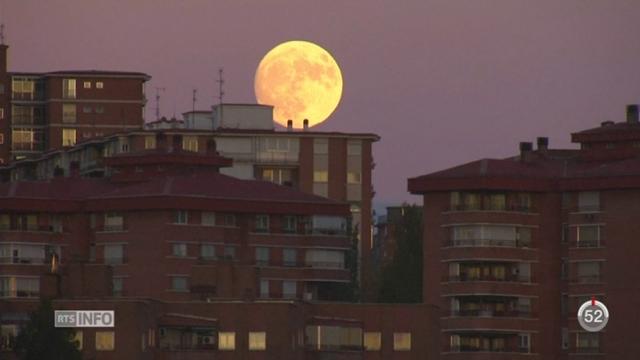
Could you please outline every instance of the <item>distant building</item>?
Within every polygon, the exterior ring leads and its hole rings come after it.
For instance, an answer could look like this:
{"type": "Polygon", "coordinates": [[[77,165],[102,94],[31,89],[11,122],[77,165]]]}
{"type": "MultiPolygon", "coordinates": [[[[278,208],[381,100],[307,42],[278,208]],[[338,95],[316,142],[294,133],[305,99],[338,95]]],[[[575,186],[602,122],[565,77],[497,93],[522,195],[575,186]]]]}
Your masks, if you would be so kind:
{"type": "Polygon", "coordinates": [[[383,270],[385,266],[392,262],[396,253],[399,236],[399,231],[403,225],[403,219],[405,215],[405,206],[391,206],[386,208],[387,213],[378,217],[375,227],[374,243],[372,253],[372,261],[373,267],[378,273],[383,270]]]}
{"type": "Polygon", "coordinates": [[[423,320],[430,325],[429,333],[441,335],[427,338],[430,359],[602,359],[629,360],[638,358],[640,343],[629,338],[629,331],[637,327],[640,298],[640,273],[637,266],[640,249],[637,239],[640,228],[640,126],[637,104],[627,107],[627,121],[618,123],[608,121],[595,128],[572,134],[572,141],[580,144],[580,150],[557,150],[548,148],[548,138],[538,138],[536,150],[531,143],[520,143],[520,155],[504,159],[484,159],[408,180],[410,192],[424,196],[424,304],[436,310],[423,320]],[[576,314],[580,305],[593,297],[605,303],[611,313],[611,320],[604,331],[598,333],[586,332],[577,323],[576,314]]]}
{"type": "Polygon", "coordinates": [[[136,72],[102,71],[98,70],[80,71],[75,70],[40,73],[27,73],[7,72],[7,45],[0,45],[0,163],[8,163],[13,160],[37,157],[44,152],[72,146],[81,141],[114,133],[143,128],[144,120],[144,109],[146,102],[144,91],[144,83],[150,79],[148,75],[136,72]]]}

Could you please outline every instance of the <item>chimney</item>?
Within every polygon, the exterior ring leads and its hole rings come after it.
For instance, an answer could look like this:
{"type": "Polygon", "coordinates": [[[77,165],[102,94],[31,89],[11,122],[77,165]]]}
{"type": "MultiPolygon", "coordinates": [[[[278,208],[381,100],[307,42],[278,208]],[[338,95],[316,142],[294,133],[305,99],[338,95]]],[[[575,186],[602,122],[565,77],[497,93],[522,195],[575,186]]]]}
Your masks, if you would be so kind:
{"type": "Polygon", "coordinates": [[[520,159],[521,161],[525,161],[527,156],[533,149],[533,144],[530,142],[521,142],[519,145],[520,155],[520,159]]]}
{"type": "Polygon", "coordinates": [[[636,104],[631,104],[626,106],[626,113],[627,123],[636,123],[636,125],[639,121],[639,112],[638,105],[636,104]]]}
{"type": "Polygon", "coordinates": [[[540,151],[544,151],[548,150],[549,141],[548,137],[538,137],[537,140],[537,149],[540,151]]]}
{"type": "Polygon", "coordinates": [[[291,132],[293,129],[293,120],[289,119],[288,121],[287,119],[287,131],[291,132]]]}
{"type": "Polygon", "coordinates": [[[309,125],[309,121],[308,119],[304,119],[303,122],[303,129],[304,131],[308,130],[309,125]]]}

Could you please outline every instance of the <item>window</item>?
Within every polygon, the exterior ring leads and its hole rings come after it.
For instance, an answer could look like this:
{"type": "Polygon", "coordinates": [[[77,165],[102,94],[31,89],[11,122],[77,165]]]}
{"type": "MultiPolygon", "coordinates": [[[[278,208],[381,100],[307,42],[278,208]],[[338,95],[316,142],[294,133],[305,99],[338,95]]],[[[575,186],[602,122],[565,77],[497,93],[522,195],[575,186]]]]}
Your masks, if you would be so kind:
{"type": "Polygon", "coordinates": [[[284,216],[283,221],[283,231],[286,233],[293,233],[297,232],[297,217],[295,216],[284,216]]]}
{"type": "Polygon", "coordinates": [[[307,343],[311,348],[319,350],[348,350],[361,349],[363,346],[363,334],[361,328],[354,327],[350,327],[315,325],[305,327],[305,336],[307,339],[307,343]]]}
{"type": "Polygon", "coordinates": [[[92,85],[90,81],[85,81],[83,84],[84,89],[91,89],[92,85]]]}
{"type": "Polygon", "coordinates": [[[305,264],[313,268],[321,268],[340,269],[344,269],[345,259],[345,252],[342,250],[328,250],[314,249],[310,249],[306,251],[305,258],[305,264]]]}
{"type": "Polygon", "coordinates": [[[63,98],[68,99],[75,99],[76,97],[76,79],[63,79],[63,98]]]}
{"type": "Polygon", "coordinates": [[[96,83],[96,89],[103,89],[104,87],[104,86],[103,82],[99,81],[97,82],[96,83]]]}
{"type": "Polygon", "coordinates": [[[150,136],[145,136],[145,149],[155,149],[156,147],[156,137],[152,135],[148,135],[150,136]]]}
{"type": "Polygon", "coordinates": [[[587,261],[585,262],[577,262],[577,268],[578,282],[583,283],[592,283],[600,281],[600,277],[601,267],[599,262],[595,261],[587,261]]]}
{"type": "Polygon", "coordinates": [[[104,245],[104,256],[105,264],[115,265],[124,263],[124,255],[123,257],[124,245],[108,244],[110,245],[104,245]]]}
{"type": "Polygon", "coordinates": [[[62,104],[63,123],[75,123],[76,121],[76,108],[77,108],[76,104],[62,104]]]}
{"type": "Polygon", "coordinates": [[[82,330],[78,330],[76,329],[74,333],[74,335],[71,341],[75,343],[78,350],[82,350],[83,348],[83,332],[82,330]]]}
{"type": "Polygon", "coordinates": [[[123,278],[115,278],[115,276],[112,280],[112,284],[113,296],[122,296],[123,290],[123,278]]]}
{"type": "Polygon", "coordinates": [[[297,294],[297,283],[294,281],[283,281],[283,298],[296,298],[297,294]]]}
{"type": "Polygon", "coordinates": [[[231,350],[235,350],[235,332],[219,332],[218,335],[218,349],[227,351],[231,350]]]}
{"type": "Polygon", "coordinates": [[[228,260],[234,260],[236,255],[236,250],[234,246],[225,246],[224,249],[224,258],[228,260]]]}
{"type": "Polygon", "coordinates": [[[95,112],[98,114],[103,114],[104,112],[104,106],[100,105],[97,105],[95,108],[95,112]]]}
{"type": "Polygon", "coordinates": [[[283,262],[284,266],[296,266],[297,264],[297,253],[296,249],[291,249],[285,248],[283,251],[283,262]]]}
{"type": "Polygon", "coordinates": [[[569,333],[568,328],[562,328],[561,331],[561,349],[566,350],[569,348],[569,333]]]}
{"type": "Polygon", "coordinates": [[[394,351],[410,351],[411,349],[411,333],[405,332],[401,333],[394,333],[393,336],[393,347],[394,351]]]}
{"type": "Polygon", "coordinates": [[[215,213],[211,212],[202,212],[201,215],[201,224],[203,225],[210,226],[214,226],[216,225],[215,218],[215,213]]]}
{"type": "Polygon", "coordinates": [[[65,146],[72,146],[76,144],[76,129],[63,129],[62,136],[62,145],[65,146]]]}
{"type": "Polygon", "coordinates": [[[577,233],[577,247],[581,248],[600,247],[600,227],[597,225],[582,225],[578,226],[577,233]]]}
{"type": "Polygon", "coordinates": [[[179,224],[187,224],[188,222],[188,211],[183,210],[179,210],[174,213],[174,223],[179,224]]]}
{"type": "Polygon", "coordinates": [[[105,215],[103,230],[106,231],[122,231],[124,228],[124,219],[122,213],[112,212],[106,212],[105,215]]]}
{"type": "Polygon", "coordinates": [[[269,216],[267,215],[256,215],[255,222],[255,231],[258,232],[268,232],[269,230],[269,216]]]}
{"type": "Polygon", "coordinates": [[[566,280],[568,277],[569,270],[569,266],[568,259],[566,258],[561,258],[561,272],[560,277],[561,275],[561,280],[566,280]]]}
{"type": "Polygon", "coordinates": [[[599,352],[599,333],[595,332],[594,333],[586,332],[577,332],[576,335],[576,347],[579,352],[599,352]]]}
{"type": "Polygon", "coordinates": [[[182,146],[183,150],[187,151],[198,152],[198,137],[196,136],[185,136],[183,137],[182,146]]]}
{"type": "Polygon", "coordinates": [[[4,134],[2,133],[0,133],[0,145],[4,144],[4,134]]]}
{"type": "Polygon", "coordinates": [[[530,334],[526,333],[524,333],[518,335],[519,350],[522,352],[524,352],[528,353],[530,349],[530,334]]]}
{"type": "Polygon", "coordinates": [[[224,215],[223,215],[221,224],[222,226],[235,227],[236,225],[236,219],[235,215],[231,214],[226,214],[224,215]]]}
{"type": "Polygon", "coordinates": [[[263,298],[268,298],[269,296],[269,280],[261,280],[260,283],[260,297],[263,298]]]}
{"type": "Polygon", "coordinates": [[[259,351],[266,350],[266,332],[249,332],[248,338],[249,342],[249,350],[254,351],[259,351]]]}
{"type": "Polygon", "coordinates": [[[269,263],[269,248],[263,247],[256,247],[255,252],[256,252],[255,257],[256,255],[256,264],[259,265],[268,265],[269,263]]]}
{"type": "Polygon", "coordinates": [[[185,276],[171,276],[171,290],[181,292],[187,292],[188,290],[187,284],[188,280],[189,279],[185,276]]]}
{"type": "Polygon", "coordinates": [[[570,228],[568,224],[564,223],[563,222],[562,226],[561,243],[566,244],[569,242],[570,236],[570,228]]]}
{"type": "Polygon", "coordinates": [[[172,254],[173,256],[182,257],[186,257],[187,255],[187,245],[183,243],[174,243],[172,246],[172,254]]]}
{"type": "Polygon", "coordinates": [[[317,139],[314,139],[314,143],[313,148],[314,154],[328,154],[328,139],[326,138],[321,138],[317,139]]]}
{"type": "Polygon", "coordinates": [[[497,194],[489,194],[485,196],[484,203],[484,209],[489,210],[498,211],[502,211],[506,210],[506,194],[497,194]]]}
{"type": "Polygon", "coordinates": [[[381,333],[379,332],[365,332],[364,335],[364,347],[366,351],[379,351],[381,348],[381,333]]]}
{"type": "Polygon", "coordinates": [[[348,172],[347,175],[347,183],[350,184],[360,184],[361,182],[361,173],[359,172],[348,172]]]}
{"type": "Polygon", "coordinates": [[[583,212],[592,212],[600,210],[600,192],[580,192],[578,198],[578,211],[583,212]]]}
{"type": "Polygon", "coordinates": [[[328,182],[328,171],[326,170],[323,170],[319,171],[314,171],[314,176],[313,181],[316,182],[320,183],[324,183],[328,182]]]}
{"type": "Polygon", "coordinates": [[[0,120],[3,120],[4,118],[4,108],[0,107],[0,120]]]}
{"type": "Polygon", "coordinates": [[[347,155],[352,156],[358,156],[362,154],[362,142],[359,140],[349,140],[347,144],[347,155]]]}
{"type": "Polygon", "coordinates": [[[0,297],[38,297],[39,295],[40,285],[39,278],[21,277],[0,277],[0,297]]]}
{"type": "Polygon", "coordinates": [[[202,244],[201,247],[201,257],[204,259],[214,259],[215,257],[215,246],[211,244],[202,244]]]}
{"type": "Polygon", "coordinates": [[[115,350],[115,333],[112,331],[96,331],[95,336],[95,347],[97,351],[111,351],[115,350]]]}

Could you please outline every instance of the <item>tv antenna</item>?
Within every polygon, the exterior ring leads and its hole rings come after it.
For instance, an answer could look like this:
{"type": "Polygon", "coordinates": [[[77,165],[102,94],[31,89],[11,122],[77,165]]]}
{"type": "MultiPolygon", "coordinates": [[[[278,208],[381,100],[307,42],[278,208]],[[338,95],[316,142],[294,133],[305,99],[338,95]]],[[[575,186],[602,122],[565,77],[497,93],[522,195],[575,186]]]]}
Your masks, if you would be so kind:
{"type": "Polygon", "coordinates": [[[159,120],[160,118],[160,100],[161,98],[160,93],[165,91],[166,89],[163,87],[156,87],[156,97],[155,95],[156,103],[156,107],[155,111],[156,115],[156,120],[159,120]]]}
{"type": "Polygon", "coordinates": [[[0,23],[0,45],[4,45],[5,35],[4,33],[5,27],[4,23],[0,23]]]}
{"type": "Polygon", "coordinates": [[[195,112],[197,97],[197,89],[194,88],[192,91],[192,110],[194,114],[195,112]]]}
{"type": "Polygon", "coordinates": [[[223,89],[223,84],[224,86],[225,81],[223,77],[223,69],[221,66],[218,71],[218,80],[216,81],[218,84],[219,95],[218,96],[219,104],[222,104],[225,93],[223,89]]]}

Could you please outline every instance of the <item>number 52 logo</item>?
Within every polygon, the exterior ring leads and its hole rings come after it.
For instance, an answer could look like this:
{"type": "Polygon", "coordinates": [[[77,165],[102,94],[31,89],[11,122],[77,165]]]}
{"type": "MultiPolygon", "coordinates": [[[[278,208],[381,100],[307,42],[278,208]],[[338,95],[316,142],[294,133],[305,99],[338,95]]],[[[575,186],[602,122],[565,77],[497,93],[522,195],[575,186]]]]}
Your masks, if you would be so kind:
{"type": "Polygon", "coordinates": [[[584,330],[591,332],[597,332],[602,330],[607,325],[609,318],[609,311],[603,303],[594,299],[593,299],[582,304],[578,311],[577,316],[579,323],[584,330]]]}

